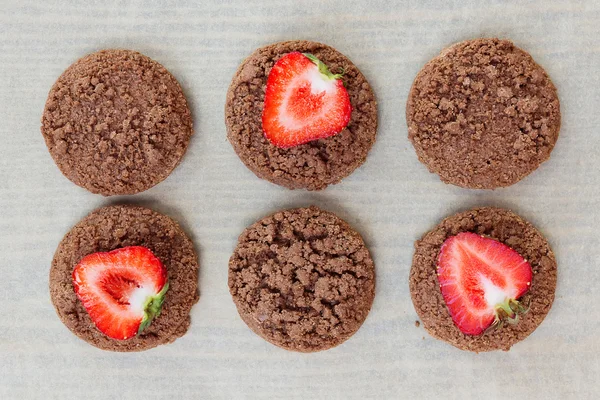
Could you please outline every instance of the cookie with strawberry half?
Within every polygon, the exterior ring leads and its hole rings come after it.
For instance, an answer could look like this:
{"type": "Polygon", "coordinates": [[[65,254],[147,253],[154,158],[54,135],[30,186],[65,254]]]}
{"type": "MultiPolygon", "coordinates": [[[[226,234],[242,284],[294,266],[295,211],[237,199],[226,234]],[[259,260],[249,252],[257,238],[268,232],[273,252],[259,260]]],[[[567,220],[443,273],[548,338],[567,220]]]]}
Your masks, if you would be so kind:
{"type": "Polygon", "coordinates": [[[237,70],[227,94],[225,113],[228,139],[244,164],[260,178],[291,189],[321,190],[331,184],[338,183],[365,162],[368,153],[375,141],[377,128],[377,105],[374,94],[365,77],[349,59],[333,48],[320,43],[305,41],[289,41],[274,44],[260,48],[250,55],[237,70]]]}
{"type": "Polygon", "coordinates": [[[425,328],[433,337],[447,342],[460,349],[477,352],[497,350],[509,350],[511,346],[529,336],[543,321],[550,309],[554,300],[557,276],[557,266],[555,257],[547,241],[539,231],[521,217],[508,210],[497,208],[478,208],[448,217],[416,242],[409,282],[411,295],[415,309],[425,328]]]}
{"type": "Polygon", "coordinates": [[[147,208],[127,205],[118,205],[101,208],[91,213],[71,229],[60,243],[53,259],[50,274],[50,295],[57,313],[62,321],[74,334],[98,348],[114,351],[140,351],[171,342],[185,334],[190,324],[190,310],[199,298],[197,281],[199,265],[193,244],[176,222],[170,218],[147,208]]]}

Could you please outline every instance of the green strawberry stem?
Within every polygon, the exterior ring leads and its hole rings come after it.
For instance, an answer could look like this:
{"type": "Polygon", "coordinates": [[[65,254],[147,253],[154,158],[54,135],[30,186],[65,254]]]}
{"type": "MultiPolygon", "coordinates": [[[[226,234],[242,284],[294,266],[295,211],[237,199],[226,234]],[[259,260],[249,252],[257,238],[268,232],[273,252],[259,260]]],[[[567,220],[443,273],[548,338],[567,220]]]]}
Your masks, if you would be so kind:
{"type": "Polygon", "coordinates": [[[165,295],[169,287],[169,282],[166,282],[163,287],[161,291],[157,294],[153,296],[148,296],[144,303],[144,316],[140,324],[137,334],[140,334],[143,330],[147,328],[155,317],[159,316],[161,311],[162,305],[164,301],[165,295]]]}
{"type": "Polygon", "coordinates": [[[316,57],[314,55],[307,53],[303,53],[303,55],[310,59],[315,65],[317,65],[319,71],[324,78],[325,79],[330,80],[334,80],[339,79],[344,75],[342,74],[332,74],[329,70],[327,66],[316,57]]]}
{"type": "Polygon", "coordinates": [[[519,322],[519,316],[524,314],[529,311],[529,306],[527,306],[514,299],[507,299],[502,303],[497,304],[495,308],[496,312],[495,318],[492,324],[484,333],[499,329],[504,326],[505,321],[506,322],[513,325],[519,322]]]}
{"type": "Polygon", "coordinates": [[[511,304],[513,301],[516,302],[515,300],[509,299],[506,300],[506,301],[497,305],[496,306],[496,315],[497,317],[501,317],[503,316],[507,319],[513,319],[517,318],[517,314],[516,314],[515,310],[512,309],[511,304]]]}

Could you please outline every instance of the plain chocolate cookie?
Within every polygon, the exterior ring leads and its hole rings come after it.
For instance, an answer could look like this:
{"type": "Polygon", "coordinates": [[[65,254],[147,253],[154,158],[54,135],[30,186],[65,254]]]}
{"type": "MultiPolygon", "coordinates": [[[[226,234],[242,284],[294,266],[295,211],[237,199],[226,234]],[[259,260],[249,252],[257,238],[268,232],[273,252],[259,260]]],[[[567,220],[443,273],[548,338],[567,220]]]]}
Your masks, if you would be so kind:
{"type": "Polygon", "coordinates": [[[104,50],[86,56],[71,65],[59,78],[50,91],[43,115],[41,130],[51,155],[63,174],[76,184],[98,194],[107,195],[133,194],[146,190],[164,180],[179,163],[185,152],[192,133],[192,120],[186,99],[178,82],[162,65],[139,53],[127,50],[104,50]]]}
{"type": "Polygon", "coordinates": [[[559,100],[556,89],[547,74],[528,54],[509,41],[496,39],[477,39],[458,43],[444,50],[440,55],[428,62],[418,74],[409,93],[406,114],[409,138],[415,147],[419,160],[427,166],[430,171],[439,175],[443,182],[467,188],[490,189],[512,185],[527,176],[548,158],[558,138],[561,120],[559,100]]]}
{"type": "Polygon", "coordinates": [[[247,228],[241,235],[237,246],[229,262],[229,288],[241,318],[256,333],[273,344],[288,350],[307,352],[325,350],[338,345],[354,334],[365,320],[373,302],[375,285],[374,263],[360,235],[345,222],[333,214],[314,207],[282,211],[261,220],[247,228]]]}
{"type": "Polygon", "coordinates": [[[238,69],[227,93],[225,115],[228,139],[244,164],[258,176],[271,182],[292,189],[304,188],[310,190],[320,190],[331,184],[337,183],[350,174],[366,160],[367,154],[375,141],[377,128],[377,105],[374,94],[365,77],[349,59],[334,49],[324,44],[306,41],[290,41],[277,43],[258,49],[245,60],[238,69]],[[349,124],[343,131],[334,136],[314,141],[287,149],[282,149],[271,144],[265,137],[262,127],[262,116],[267,79],[273,65],[284,55],[295,51],[313,54],[328,66],[332,73],[344,72],[342,79],[347,89],[353,110],[349,124]]]}
{"type": "Polygon", "coordinates": [[[497,208],[479,208],[449,216],[415,243],[415,252],[410,273],[410,291],[415,309],[427,331],[434,337],[445,341],[462,350],[481,352],[501,349],[507,351],[514,344],[524,339],[535,330],[544,319],[551,307],[554,299],[557,277],[557,264],[553,253],[544,237],[529,223],[511,211],[497,208]],[[437,260],[441,246],[447,238],[466,231],[472,232],[492,238],[505,244],[519,253],[531,264],[533,275],[530,291],[523,297],[523,304],[530,304],[530,311],[520,317],[520,321],[515,325],[506,324],[501,328],[479,335],[465,335],[455,325],[450,315],[441,292],[436,273],[437,260]]]}
{"type": "Polygon", "coordinates": [[[190,310],[199,298],[197,283],[199,266],[193,244],[175,221],[168,217],[146,208],[132,206],[120,205],[101,208],[88,215],[68,232],[59,245],[54,257],[50,272],[50,295],[57,313],[64,324],[75,334],[92,345],[105,350],[128,352],[145,350],[164,344],[172,342],[185,334],[190,324],[190,310]],[[143,246],[151,250],[161,261],[168,272],[169,287],[161,313],[141,334],[122,341],[109,338],[98,330],[76,295],[72,283],[72,271],[81,258],[91,253],[108,251],[128,246],[143,246]]]}

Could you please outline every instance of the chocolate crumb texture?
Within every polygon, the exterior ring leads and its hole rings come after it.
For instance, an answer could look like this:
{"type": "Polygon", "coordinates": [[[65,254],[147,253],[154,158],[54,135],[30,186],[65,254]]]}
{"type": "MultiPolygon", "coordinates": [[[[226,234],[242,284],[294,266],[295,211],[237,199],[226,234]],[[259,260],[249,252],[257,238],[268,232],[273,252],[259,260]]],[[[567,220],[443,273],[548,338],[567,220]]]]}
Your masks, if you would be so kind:
{"type": "Polygon", "coordinates": [[[229,262],[229,289],[242,319],[256,333],[271,343],[288,350],[310,352],[328,349],[338,345],[354,334],[364,322],[371,307],[375,292],[375,274],[373,261],[360,235],[345,222],[335,215],[315,207],[309,207],[282,211],[267,217],[250,226],[240,235],[238,244],[229,262]]]}
{"type": "Polygon", "coordinates": [[[493,39],[476,39],[458,43],[446,49],[439,55],[426,64],[418,74],[409,93],[406,111],[409,139],[413,144],[419,159],[430,171],[439,175],[442,181],[466,188],[487,189],[509,186],[521,180],[549,158],[559,135],[561,121],[560,106],[556,88],[542,67],[537,64],[530,55],[507,40],[493,39]]]}
{"type": "Polygon", "coordinates": [[[191,115],[186,99],[178,82],[161,64],[137,52],[128,50],[103,50],[84,57],[73,64],[61,75],[50,91],[43,114],[41,130],[50,153],[62,173],[76,184],[92,192],[108,196],[113,195],[133,194],[146,190],[164,180],[181,161],[193,132],[191,115]]]}

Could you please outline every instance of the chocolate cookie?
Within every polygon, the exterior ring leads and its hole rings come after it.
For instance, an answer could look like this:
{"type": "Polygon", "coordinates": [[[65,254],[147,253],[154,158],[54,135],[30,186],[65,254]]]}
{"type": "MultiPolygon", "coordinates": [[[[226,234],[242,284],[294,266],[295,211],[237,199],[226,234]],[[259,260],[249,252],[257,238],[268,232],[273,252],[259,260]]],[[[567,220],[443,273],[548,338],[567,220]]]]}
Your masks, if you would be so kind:
{"type": "Polygon", "coordinates": [[[62,240],[55,254],[50,272],[50,295],[57,313],[64,324],[75,334],[92,345],[105,350],[120,351],[141,351],[171,342],[184,335],[190,324],[190,309],[199,299],[197,284],[199,264],[192,243],[175,221],[168,217],[146,208],[121,205],[101,208],[91,213],[71,229],[62,240]],[[104,252],[127,246],[143,246],[151,250],[161,261],[167,270],[169,285],[161,313],[141,334],[122,341],[111,339],[101,333],[96,327],[76,295],[72,283],[72,272],[77,263],[86,255],[97,252],[104,252]]]}
{"type": "Polygon", "coordinates": [[[342,54],[327,45],[306,41],[289,41],[274,44],[258,49],[243,62],[236,73],[228,91],[225,110],[228,138],[234,149],[245,165],[259,177],[291,189],[304,188],[310,190],[320,190],[331,184],[337,183],[350,174],[366,160],[367,154],[375,141],[377,126],[377,104],[372,90],[366,79],[354,64],[342,54]],[[284,55],[295,51],[312,54],[327,65],[332,73],[344,72],[342,79],[349,94],[352,110],[350,122],[342,132],[334,136],[286,149],[274,146],[264,136],[262,125],[262,116],[267,78],[273,65],[284,55]]]}
{"type": "Polygon", "coordinates": [[[139,53],[127,50],[104,50],[86,56],[71,65],[59,78],[50,91],[43,115],[41,130],[51,155],[63,174],[76,184],[94,193],[109,195],[133,194],[146,190],[164,180],[179,163],[185,152],[192,133],[192,120],[186,99],[177,81],[162,65],[139,53]]]}
{"type": "Polygon", "coordinates": [[[537,328],[551,308],[554,299],[557,276],[557,264],[553,253],[544,237],[529,223],[510,211],[497,208],[479,208],[451,216],[444,220],[415,243],[415,251],[410,276],[410,291],[415,309],[427,331],[434,337],[445,341],[460,349],[478,352],[502,349],[509,350],[512,345],[524,339],[537,328]],[[505,325],[501,328],[477,336],[463,334],[454,324],[442,295],[436,273],[437,258],[442,245],[447,238],[467,231],[483,235],[502,242],[516,251],[531,264],[533,275],[530,289],[521,301],[531,306],[529,312],[521,316],[520,321],[515,325],[505,325]]]}
{"type": "Polygon", "coordinates": [[[241,318],[256,333],[271,343],[288,350],[310,352],[328,349],[338,345],[354,334],[365,320],[373,302],[375,285],[374,263],[360,235],[345,222],[333,214],[314,207],[282,211],[263,219],[248,227],[240,236],[238,244],[229,262],[229,288],[241,318]]]}
{"type": "Polygon", "coordinates": [[[496,39],[477,39],[458,43],[446,49],[438,56],[426,64],[416,77],[408,97],[406,112],[408,135],[416,150],[419,160],[425,164],[431,172],[437,173],[444,182],[467,188],[490,189],[512,185],[529,174],[548,158],[558,138],[561,120],[560,107],[556,89],[547,74],[528,54],[509,41],[496,39]]]}

